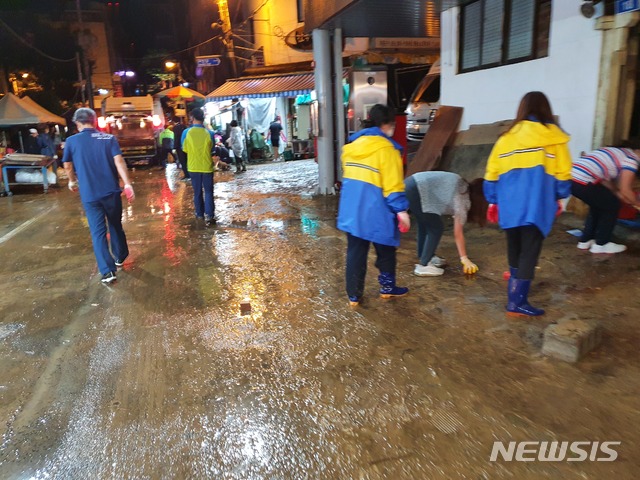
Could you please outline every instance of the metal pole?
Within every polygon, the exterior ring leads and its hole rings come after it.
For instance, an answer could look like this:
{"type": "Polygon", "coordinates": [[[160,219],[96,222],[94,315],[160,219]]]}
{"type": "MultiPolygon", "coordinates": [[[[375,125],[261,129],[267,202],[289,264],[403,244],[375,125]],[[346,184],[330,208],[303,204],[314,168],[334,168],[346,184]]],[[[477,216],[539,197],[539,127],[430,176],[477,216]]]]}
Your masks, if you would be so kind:
{"type": "Polygon", "coordinates": [[[323,195],[335,193],[334,153],[333,106],[333,92],[331,88],[331,46],[328,30],[315,29],[312,33],[314,62],[316,66],[314,71],[315,87],[318,105],[319,127],[319,132],[317,140],[318,148],[317,156],[319,176],[317,193],[323,195]]]}
{"type": "Polygon", "coordinates": [[[227,41],[227,49],[228,57],[230,61],[231,65],[233,78],[235,78],[238,76],[236,59],[235,54],[234,47],[234,43],[229,33],[229,35],[227,41]]]}
{"type": "Polygon", "coordinates": [[[88,58],[86,44],[82,38],[84,35],[84,26],[82,18],[80,0],[76,0],[76,7],[79,25],[79,34],[78,41],[82,49],[83,64],[86,81],[86,86],[89,105],[90,109],[94,109],[93,88],[91,76],[91,72],[90,63],[88,58]]]}
{"type": "Polygon", "coordinates": [[[76,63],[78,75],[78,80],[80,88],[83,106],[86,100],[86,95],[84,82],[82,74],[82,70],[80,62],[80,53],[76,51],[76,63]]]}
{"type": "MultiPolygon", "coordinates": [[[[338,28],[333,31],[333,54],[335,78],[335,88],[334,92],[335,98],[335,107],[336,147],[337,157],[340,158],[345,141],[345,122],[344,93],[343,81],[342,38],[342,29],[338,28]]],[[[337,178],[342,181],[342,164],[339,160],[337,163],[337,178]]]]}
{"type": "Polygon", "coordinates": [[[234,78],[237,77],[237,67],[233,41],[232,38],[231,24],[227,0],[217,0],[220,17],[222,24],[222,30],[225,35],[224,42],[225,46],[227,49],[227,55],[230,61],[232,70],[232,74],[234,78]]]}

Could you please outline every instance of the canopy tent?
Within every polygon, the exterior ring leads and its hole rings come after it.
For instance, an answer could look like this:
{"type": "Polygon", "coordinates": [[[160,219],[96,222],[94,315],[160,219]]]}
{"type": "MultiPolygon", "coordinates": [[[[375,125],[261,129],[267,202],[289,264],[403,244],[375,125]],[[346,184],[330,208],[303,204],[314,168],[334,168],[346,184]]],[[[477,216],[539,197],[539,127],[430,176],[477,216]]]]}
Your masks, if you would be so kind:
{"type": "Polygon", "coordinates": [[[64,119],[53,114],[42,107],[33,105],[20,99],[11,93],[7,93],[0,101],[0,126],[7,126],[30,125],[41,123],[59,123],[66,124],[64,119]]]}
{"type": "Polygon", "coordinates": [[[154,95],[156,97],[168,97],[174,99],[179,97],[184,99],[193,98],[199,98],[203,99],[206,97],[204,95],[194,90],[187,88],[183,86],[179,85],[159,92],[154,95]]]}
{"type": "Polygon", "coordinates": [[[48,115],[55,120],[48,120],[43,123],[55,123],[66,126],[67,122],[64,118],[56,115],[46,109],[37,103],[29,97],[26,96],[20,99],[22,102],[27,104],[36,109],[44,115],[48,115]]]}
{"type": "Polygon", "coordinates": [[[303,72],[293,74],[238,78],[227,81],[221,86],[206,96],[208,101],[219,101],[237,98],[260,98],[283,97],[293,97],[311,92],[314,88],[314,72],[303,72]]]}

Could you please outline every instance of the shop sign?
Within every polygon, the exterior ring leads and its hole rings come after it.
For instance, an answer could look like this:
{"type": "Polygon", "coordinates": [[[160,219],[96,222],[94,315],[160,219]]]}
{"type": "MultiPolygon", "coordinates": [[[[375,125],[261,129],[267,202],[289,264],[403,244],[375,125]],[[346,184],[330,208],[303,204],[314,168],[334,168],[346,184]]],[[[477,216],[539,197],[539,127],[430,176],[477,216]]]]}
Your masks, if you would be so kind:
{"type": "Polygon", "coordinates": [[[615,5],[615,14],[619,14],[624,13],[640,10],[640,0],[616,0],[615,5]]]}
{"type": "Polygon", "coordinates": [[[392,37],[390,38],[372,38],[373,48],[378,49],[440,49],[440,39],[431,37],[415,38],[392,37]]]}
{"type": "Polygon", "coordinates": [[[219,57],[220,56],[196,56],[196,59],[197,67],[205,67],[216,66],[220,65],[221,61],[219,57]]]}

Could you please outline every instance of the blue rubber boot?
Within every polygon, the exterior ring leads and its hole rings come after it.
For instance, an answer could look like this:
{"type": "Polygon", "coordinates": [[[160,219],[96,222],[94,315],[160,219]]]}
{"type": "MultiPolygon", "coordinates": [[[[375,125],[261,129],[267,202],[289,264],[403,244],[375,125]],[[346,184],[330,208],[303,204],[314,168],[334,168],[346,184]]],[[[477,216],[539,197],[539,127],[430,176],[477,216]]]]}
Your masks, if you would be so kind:
{"type": "Polygon", "coordinates": [[[508,304],[506,308],[508,316],[539,316],[545,314],[544,310],[533,307],[528,302],[528,296],[531,284],[531,280],[524,280],[511,277],[509,281],[508,294],[508,304]]]}
{"type": "Polygon", "coordinates": [[[362,298],[361,296],[350,296],[352,295],[348,296],[350,304],[350,306],[355,307],[361,304],[362,298]]]}
{"type": "Polygon", "coordinates": [[[395,274],[387,272],[381,272],[378,277],[379,282],[381,287],[380,290],[380,294],[381,298],[391,298],[398,297],[406,295],[409,291],[409,289],[405,287],[397,287],[395,284],[395,274]]]}

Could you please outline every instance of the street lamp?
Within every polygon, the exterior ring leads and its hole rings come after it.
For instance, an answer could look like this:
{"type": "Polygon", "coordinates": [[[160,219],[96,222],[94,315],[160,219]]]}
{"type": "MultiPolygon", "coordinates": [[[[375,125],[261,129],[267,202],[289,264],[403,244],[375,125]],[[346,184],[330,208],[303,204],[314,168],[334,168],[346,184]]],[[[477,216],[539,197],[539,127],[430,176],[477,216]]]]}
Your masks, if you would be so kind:
{"type": "Polygon", "coordinates": [[[165,60],[165,67],[168,71],[172,71],[176,76],[176,80],[180,83],[183,81],[182,77],[181,64],[180,62],[176,62],[171,60],[167,60],[166,62],[165,60]],[[177,69],[177,75],[176,72],[176,67],[177,69]]]}

